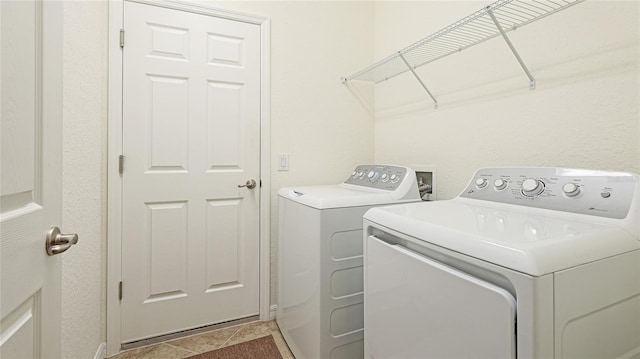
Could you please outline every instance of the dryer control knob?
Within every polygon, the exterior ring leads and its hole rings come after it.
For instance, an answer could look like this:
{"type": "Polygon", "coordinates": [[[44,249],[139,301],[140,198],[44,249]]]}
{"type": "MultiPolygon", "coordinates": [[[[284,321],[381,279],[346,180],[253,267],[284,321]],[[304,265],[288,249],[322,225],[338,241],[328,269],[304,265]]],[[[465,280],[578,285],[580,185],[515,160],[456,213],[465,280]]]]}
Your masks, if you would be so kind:
{"type": "Polygon", "coordinates": [[[481,189],[486,187],[487,185],[487,180],[483,178],[478,178],[475,180],[475,184],[477,188],[481,189]]]}
{"type": "Polygon", "coordinates": [[[375,183],[378,179],[380,177],[380,173],[376,171],[370,171],[367,176],[369,180],[371,183],[375,183]]]}
{"type": "Polygon", "coordinates": [[[398,175],[394,174],[392,174],[390,178],[391,182],[393,183],[397,183],[400,179],[400,177],[398,175]]]}
{"type": "Polygon", "coordinates": [[[580,188],[577,184],[573,183],[567,183],[563,185],[562,190],[564,194],[568,197],[573,197],[577,196],[581,193],[581,189],[580,188]]]}
{"type": "Polygon", "coordinates": [[[506,181],[502,179],[496,179],[493,184],[494,184],[495,189],[500,190],[502,190],[506,188],[507,186],[507,181],[506,181]]]}
{"type": "Polygon", "coordinates": [[[536,179],[532,178],[527,178],[529,179],[524,180],[521,186],[522,194],[528,197],[533,197],[538,195],[542,193],[545,188],[544,183],[536,179]]]}
{"type": "Polygon", "coordinates": [[[389,179],[389,175],[387,173],[383,173],[381,176],[381,180],[384,182],[387,182],[389,179]]]}

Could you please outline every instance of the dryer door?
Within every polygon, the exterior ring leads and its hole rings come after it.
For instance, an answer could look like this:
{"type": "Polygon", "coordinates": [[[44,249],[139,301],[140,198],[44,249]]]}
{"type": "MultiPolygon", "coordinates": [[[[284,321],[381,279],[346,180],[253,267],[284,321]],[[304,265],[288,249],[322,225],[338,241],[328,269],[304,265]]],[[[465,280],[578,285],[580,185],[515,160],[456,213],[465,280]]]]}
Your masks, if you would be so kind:
{"type": "Polygon", "coordinates": [[[515,358],[516,352],[515,322],[516,302],[513,296],[504,289],[442,264],[398,245],[392,245],[373,236],[368,236],[366,245],[365,290],[365,341],[366,351],[375,358],[515,358]]]}

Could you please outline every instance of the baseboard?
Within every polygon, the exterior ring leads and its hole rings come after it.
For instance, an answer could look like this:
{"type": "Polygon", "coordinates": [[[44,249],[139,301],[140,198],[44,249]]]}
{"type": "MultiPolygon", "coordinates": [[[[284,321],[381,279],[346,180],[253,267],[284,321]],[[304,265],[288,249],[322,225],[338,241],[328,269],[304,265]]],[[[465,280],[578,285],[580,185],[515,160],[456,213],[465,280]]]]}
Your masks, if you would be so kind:
{"type": "Polygon", "coordinates": [[[104,342],[100,344],[97,350],[95,356],[94,354],[94,359],[105,359],[106,357],[106,342],[104,342]]]}
{"type": "Polygon", "coordinates": [[[277,305],[272,305],[271,307],[270,305],[269,316],[269,320],[273,320],[276,319],[277,307],[277,305]]]}

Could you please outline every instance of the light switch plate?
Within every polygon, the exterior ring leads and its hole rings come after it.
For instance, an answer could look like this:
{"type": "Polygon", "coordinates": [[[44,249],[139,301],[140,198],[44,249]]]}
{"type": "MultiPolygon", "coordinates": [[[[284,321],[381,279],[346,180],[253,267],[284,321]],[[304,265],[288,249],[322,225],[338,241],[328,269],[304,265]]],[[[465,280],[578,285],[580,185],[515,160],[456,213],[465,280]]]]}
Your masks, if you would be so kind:
{"type": "Polygon", "coordinates": [[[278,156],[278,171],[288,171],[289,169],[289,155],[285,153],[279,153],[278,156]]]}

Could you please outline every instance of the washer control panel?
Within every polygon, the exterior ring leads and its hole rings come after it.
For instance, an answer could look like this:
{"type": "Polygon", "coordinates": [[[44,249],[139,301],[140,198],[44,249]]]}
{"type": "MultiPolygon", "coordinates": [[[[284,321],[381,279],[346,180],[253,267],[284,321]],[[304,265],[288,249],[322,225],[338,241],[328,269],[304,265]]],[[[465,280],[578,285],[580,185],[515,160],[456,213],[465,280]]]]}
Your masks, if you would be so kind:
{"type": "Polygon", "coordinates": [[[358,165],[344,183],[391,191],[396,190],[407,176],[407,168],[398,166],[378,165],[358,165]]]}
{"type": "Polygon", "coordinates": [[[629,211],[635,193],[638,189],[638,176],[630,173],[556,168],[545,168],[527,167],[517,168],[509,167],[505,168],[484,168],[477,171],[467,187],[460,197],[462,197],[548,209],[620,219],[625,218],[629,211]]]}

